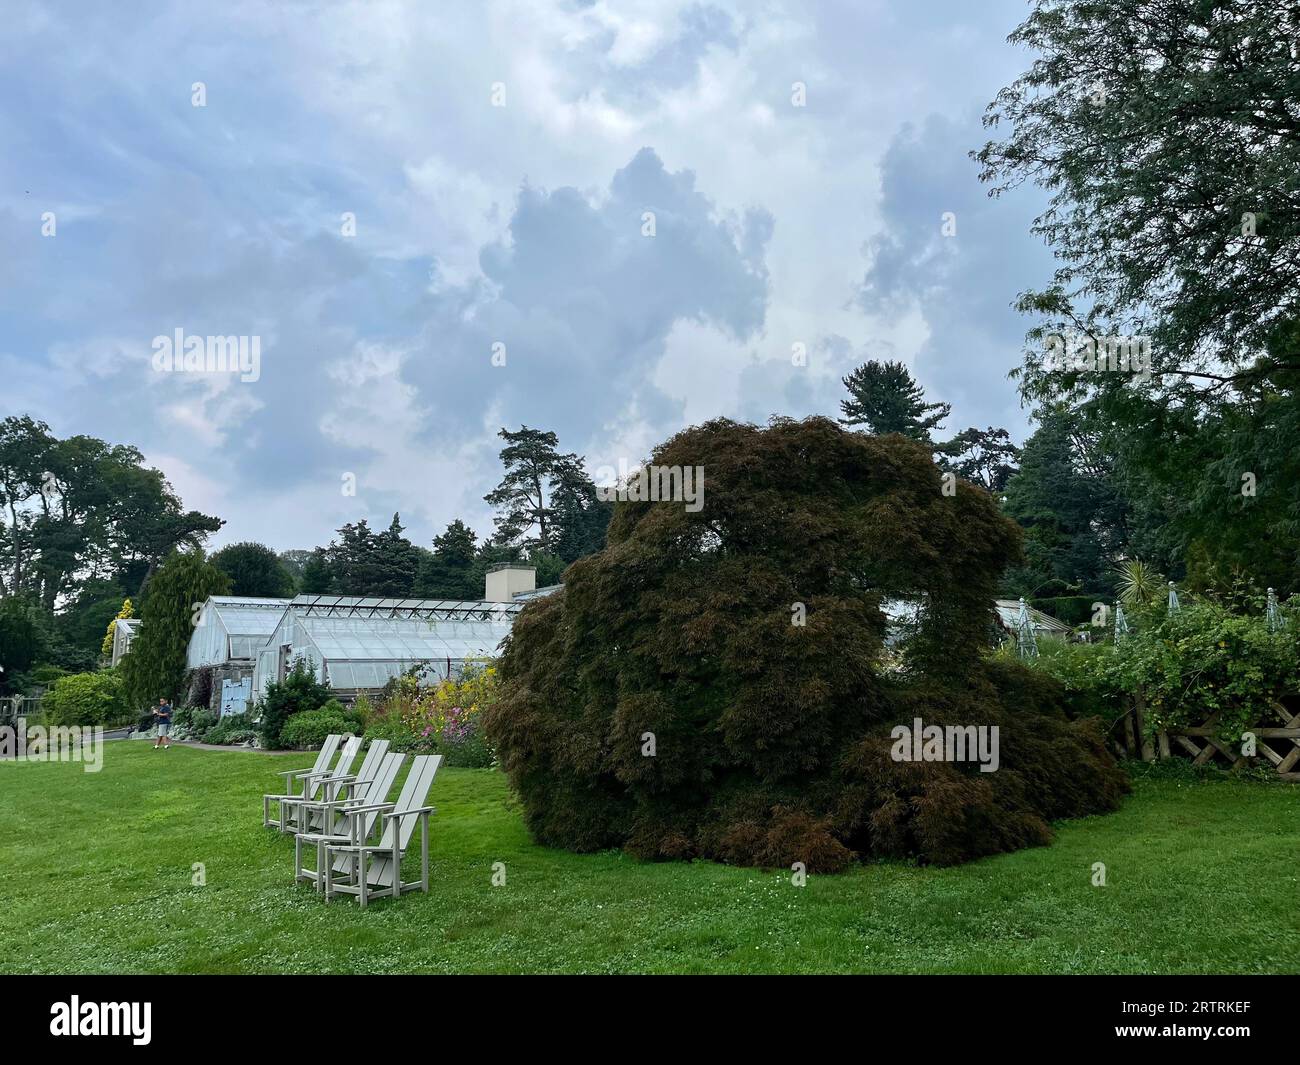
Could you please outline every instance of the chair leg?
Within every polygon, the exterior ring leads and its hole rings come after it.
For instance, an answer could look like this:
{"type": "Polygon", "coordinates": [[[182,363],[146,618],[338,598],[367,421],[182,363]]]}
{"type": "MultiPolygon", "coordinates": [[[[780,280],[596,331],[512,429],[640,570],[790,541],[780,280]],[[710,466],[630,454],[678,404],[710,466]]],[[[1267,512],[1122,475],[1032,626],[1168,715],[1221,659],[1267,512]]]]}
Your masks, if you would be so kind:
{"type": "MultiPolygon", "coordinates": [[[[356,881],[358,885],[359,893],[359,901],[360,907],[364,909],[368,905],[367,884],[366,861],[364,853],[360,857],[359,863],[360,869],[360,874],[356,881]]],[[[353,869],[356,870],[358,866],[358,861],[354,857],[353,864],[353,869]]]]}
{"type": "Polygon", "coordinates": [[[421,880],[421,890],[427,894],[429,889],[428,813],[421,814],[421,847],[422,851],[421,880]]]}

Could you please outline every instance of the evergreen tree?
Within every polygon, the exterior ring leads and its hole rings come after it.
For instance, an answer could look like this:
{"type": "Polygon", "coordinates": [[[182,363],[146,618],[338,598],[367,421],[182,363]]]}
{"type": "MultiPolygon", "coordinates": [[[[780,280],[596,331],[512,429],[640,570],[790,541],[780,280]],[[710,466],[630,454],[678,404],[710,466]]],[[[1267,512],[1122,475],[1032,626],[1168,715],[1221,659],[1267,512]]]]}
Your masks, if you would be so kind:
{"type": "Polygon", "coordinates": [[[585,472],[581,457],[573,453],[559,453],[556,433],[522,427],[517,433],[502,429],[498,435],[508,442],[500,454],[506,472],[499,486],[483,498],[497,509],[495,544],[517,548],[526,554],[539,552],[567,563],[601,549],[613,507],[597,498],[595,485],[585,472]]]}
{"type": "Polygon", "coordinates": [[[874,435],[896,433],[926,443],[931,442],[931,434],[950,413],[950,403],[925,403],[924,392],[902,362],[880,362],[871,360],[858,367],[841,380],[851,395],[840,403],[844,415],[839,423],[850,428],[861,426],[874,435]]]}
{"type": "Polygon", "coordinates": [[[1009,589],[1017,595],[1090,594],[1109,596],[1113,580],[1113,565],[1127,547],[1126,505],[1113,480],[1110,468],[1095,455],[1095,441],[1078,432],[1068,411],[1054,410],[1041,413],[1039,428],[1025,441],[1019,469],[1006,485],[1005,513],[1025,528],[1024,565],[1010,571],[1007,578],[1009,589]]]}
{"type": "Polygon", "coordinates": [[[552,553],[566,564],[604,548],[607,528],[613,511],[613,503],[599,500],[595,485],[576,456],[561,456],[552,474],[553,529],[555,533],[552,545],[552,553]]]}
{"type": "Polygon", "coordinates": [[[377,590],[369,594],[408,598],[413,596],[417,575],[422,558],[421,550],[405,537],[399,514],[395,513],[388,529],[377,537],[376,551],[380,574],[377,584],[377,590]]]}
{"type": "Polygon", "coordinates": [[[516,433],[502,428],[498,435],[507,442],[500,454],[506,472],[498,487],[483,498],[499,512],[495,519],[497,544],[549,549],[553,536],[554,509],[548,497],[551,479],[562,457],[557,452],[558,438],[554,432],[531,429],[524,425],[516,433]]]}
{"type": "Polygon", "coordinates": [[[477,545],[475,532],[458,519],[448,525],[445,531],[433,539],[433,551],[422,559],[418,571],[414,595],[421,598],[463,600],[477,600],[482,598],[484,591],[481,575],[476,572],[475,559],[477,545]]]}
{"type": "Polygon", "coordinates": [[[1017,467],[1020,451],[1012,442],[1006,429],[989,427],[983,431],[972,427],[959,433],[948,442],[938,445],[937,452],[950,459],[949,468],[958,475],[994,493],[1001,492],[1017,467]]]}
{"type": "Polygon", "coordinates": [[[207,560],[201,549],[170,554],[151,579],[141,611],[141,626],[130,651],[122,661],[121,668],[128,694],[134,705],[152,704],[160,697],[174,699],[183,695],[188,645],[202,606],[210,596],[229,594],[229,578],[207,560]]]}
{"type": "Polygon", "coordinates": [[[300,581],[301,592],[305,594],[331,594],[335,589],[327,551],[320,546],[311,551],[303,566],[300,581]]]}
{"type": "MultiPolygon", "coordinates": [[[[411,597],[420,560],[419,550],[404,536],[399,514],[395,514],[387,530],[376,534],[365,519],[345,525],[338,530],[338,539],[323,550],[322,560],[329,579],[328,592],[348,596],[411,597]]],[[[314,556],[304,569],[304,591],[317,584],[318,561],[314,556]]]]}

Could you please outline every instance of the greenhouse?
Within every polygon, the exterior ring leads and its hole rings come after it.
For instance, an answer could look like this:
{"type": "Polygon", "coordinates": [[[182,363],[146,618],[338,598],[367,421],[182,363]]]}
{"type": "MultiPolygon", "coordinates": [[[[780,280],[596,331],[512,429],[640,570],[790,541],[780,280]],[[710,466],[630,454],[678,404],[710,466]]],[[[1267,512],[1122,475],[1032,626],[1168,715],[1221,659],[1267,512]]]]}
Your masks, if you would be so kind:
{"type": "Polygon", "coordinates": [[[501,602],[344,597],[328,595],[302,595],[288,603],[259,653],[253,678],[253,699],[261,700],[270,684],[283,678],[297,660],[308,661],[319,679],[337,693],[350,693],[381,688],[387,681],[418,665],[426,667],[422,682],[428,683],[459,674],[467,661],[495,656],[522,604],[501,602]]]}
{"type": "MultiPolygon", "coordinates": [[[[1030,625],[1036,637],[1053,637],[1063,639],[1070,637],[1073,631],[1070,626],[1051,616],[1031,607],[1026,607],[1025,611],[1030,625]]],[[[1023,600],[1009,600],[998,599],[994,603],[1000,625],[1008,633],[1015,633],[1020,625],[1020,613],[1023,600]]]]}
{"type": "Polygon", "coordinates": [[[192,669],[204,666],[218,666],[233,661],[252,661],[265,644],[292,600],[277,598],[251,598],[228,596],[212,596],[204,604],[198,615],[187,653],[187,668],[192,669]]]}
{"type": "Polygon", "coordinates": [[[116,618],[114,624],[110,665],[116,667],[129,651],[132,643],[139,630],[140,618],[116,618]]]}

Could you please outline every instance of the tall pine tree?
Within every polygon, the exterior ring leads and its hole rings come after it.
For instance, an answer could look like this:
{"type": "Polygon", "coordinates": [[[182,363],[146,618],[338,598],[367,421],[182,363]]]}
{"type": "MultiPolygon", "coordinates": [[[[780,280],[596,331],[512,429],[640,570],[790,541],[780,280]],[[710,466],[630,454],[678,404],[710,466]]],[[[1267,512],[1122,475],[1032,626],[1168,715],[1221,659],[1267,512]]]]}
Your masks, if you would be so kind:
{"type": "Polygon", "coordinates": [[[850,428],[861,426],[874,435],[894,433],[931,444],[931,430],[941,427],[940,423],[950,414],[951,406],[946,403],[925,403],[923,390],[903,363],[871,360],[858,367],[841,380],[851,395],[841,402],[843,416],[839,423],[850,428]]]}
{"type": "Polygon", "coordinates": [[[417,597],[434,599],[477,600],[482,598],[484,588],[475,566],[476,536],[473,530],[458,519],[448,525],[442,534],[433,538],[433,552],[421,559],[414,592],[417,597]]]}

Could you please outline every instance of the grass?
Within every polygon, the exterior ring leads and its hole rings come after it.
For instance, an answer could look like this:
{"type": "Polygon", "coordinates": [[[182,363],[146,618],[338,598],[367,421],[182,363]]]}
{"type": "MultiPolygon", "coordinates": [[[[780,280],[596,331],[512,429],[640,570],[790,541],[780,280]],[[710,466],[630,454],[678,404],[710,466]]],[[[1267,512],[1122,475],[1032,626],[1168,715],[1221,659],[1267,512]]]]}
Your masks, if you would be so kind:
{"type": "Polygon", "coordinates": [[[310,763],[310,757],[186,749],[156,752],[145,742],[107,744],[102,772],[87,774],[77,763],[0,763],[4,826],[0,841],[0,897],[5,901],[0,970],[7,973],[487,972],[1300,973],[1297,927],[1300,922],[1300,790],[1293,786],[1155,773],[1143,776],[1120,813],[1061,824],[1055,844],[943,870],[882,862],[793,886],[789,872],[736,869],[711,863],[643,864],[616,852],[579,856],[533,845],[497,771],[442,769],[433,788],[431,892],[376,902],[364,913],[348,898],[326,905],[308,885],[292,882],[292,840],[261,827],[261,792],[274,790],[279,769],[310,763]],[[1105,862],[1107,887],[1091,886],[1095,862],[1105,862]],[[505,863],[506,885],[492,887],[493,863],[505,863]],[[206,886],[192,886],[194,862],[205,865],[206,886]]]}

